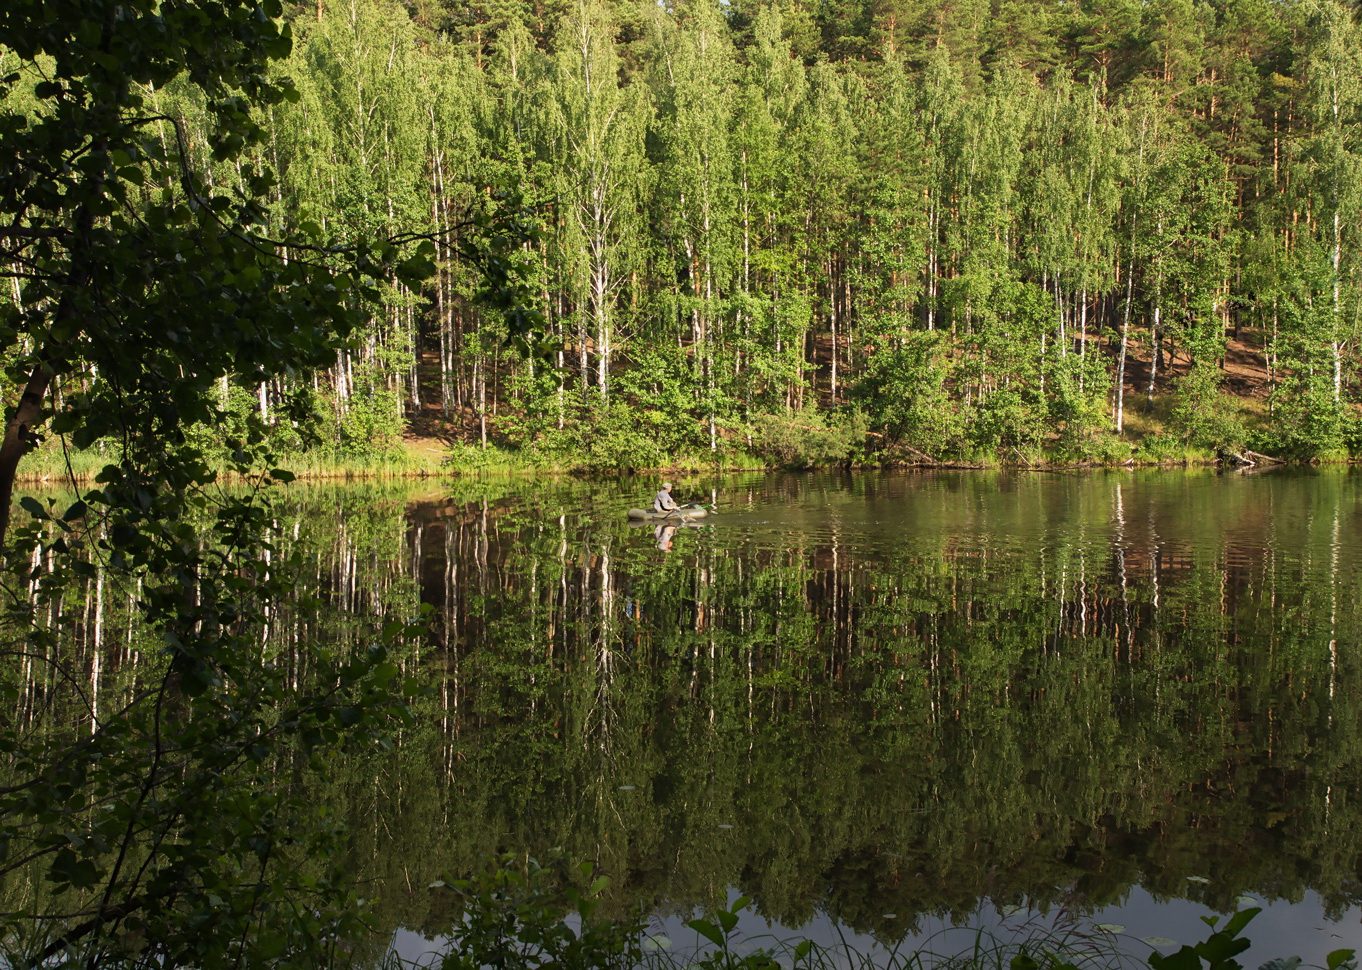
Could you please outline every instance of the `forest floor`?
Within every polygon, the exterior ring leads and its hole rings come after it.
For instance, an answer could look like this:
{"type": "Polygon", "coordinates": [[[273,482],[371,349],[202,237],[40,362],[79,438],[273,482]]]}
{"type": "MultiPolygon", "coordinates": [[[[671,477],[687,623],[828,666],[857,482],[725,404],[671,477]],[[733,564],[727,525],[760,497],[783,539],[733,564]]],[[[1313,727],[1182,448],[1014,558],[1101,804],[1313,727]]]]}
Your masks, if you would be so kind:
{"type": "Polygon", "coordinates": [[[452,446],[461,442],[470,443],[481,439],[476,410],[468,407],[446,413],[441,403],[441,378],[438,353],[431,351],[421,353],[418,372],[421,406],[419,413],[409,417],[403,437],[404,448],[409,455],[424,466],[428,464],[437,465],[442,461],[452,446]]]}
{"type": "MultiPolygon", "coordinates": [[[[1270,391],[1269,377],[1261,342],[1245,332],[1239,336],[1229,336],[1226,340],[1226,353],[1222,362],[1226,389],[1236,397],[1250,399],[1266,399],[1270,391]]],[[[1147,394],[1150,365],[1148,348],[1131,348],[1128,352],[1125,386],[1127,398],[1147,394]]],[[[1175,355],[1170,367],[1166,357],[1157,381],[1156,394],[1167,390],[1167,378],[1184,375],[1191,365],[1188,359],[1175,355]]],[[[1104,352],[1114,356],[1114,349],[1104,348],[1104,352]]]]}

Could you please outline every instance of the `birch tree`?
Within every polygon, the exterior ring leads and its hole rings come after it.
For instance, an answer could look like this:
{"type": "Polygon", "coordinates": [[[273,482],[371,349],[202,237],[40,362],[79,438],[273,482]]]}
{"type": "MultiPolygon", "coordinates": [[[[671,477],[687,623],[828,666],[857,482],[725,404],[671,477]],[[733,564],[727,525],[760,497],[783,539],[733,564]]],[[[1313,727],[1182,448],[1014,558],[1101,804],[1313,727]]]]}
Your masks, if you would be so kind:
{"type": "Polygon", "coordinates": [[[610,11],[597,0],[578,0],[555,34],[553,101],[549,108],[549,129],[558,193],[568,234],[565,239],[569,250],[580,245],[582,257],[571,278],[579,324],[577,339],[583,400],[589,385],[589,349],[594,351],[594,384],[601,401],[608,399],[611,364],[622,316],[617,302],[626,281],[632,254],[628,245],[638,225],[646,101],[641,86],[621,84],[619,58],[610,11]]]}
{"type": "Polygon", "coordinates": [[[736,55],[720,8],[707,0],[701,0],[674,13],[658,8],[654,13],[656,136],[660,145],[654,206],[663,246],[659,255],[665,265],[677,265],[676,313],[688,322],[694,382],[701,388],[709,451],[717,450],[718,421],[728,390],[737,376],[725,328],[738,262],[735,177],[739,167],[733,150],[734,90],[737,78],[736,55]]]}

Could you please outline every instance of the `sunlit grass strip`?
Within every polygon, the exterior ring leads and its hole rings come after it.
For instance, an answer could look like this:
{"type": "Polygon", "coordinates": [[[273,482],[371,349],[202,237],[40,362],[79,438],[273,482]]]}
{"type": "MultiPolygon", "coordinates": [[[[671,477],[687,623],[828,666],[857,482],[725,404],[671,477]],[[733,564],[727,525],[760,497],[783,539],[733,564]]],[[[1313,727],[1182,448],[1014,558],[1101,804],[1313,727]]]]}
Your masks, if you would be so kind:
{"type": "MultiPolygon", "coordinates": [[[[451,469],[442,462],[401,450],[365,456],[350,456],[319,452],[284,455],[274,465],[292,472],[298,479],[319,480],[379,480],[447,474],[451,469]]],[[[81,450],[63,447],[59,441],[30,452],[20,460],[16,480],[27,483],[90,482],[109,464],[118,464],[122,451],[115,445],[103,443],[81,450]]],[[[235,476],[222,464],[217,469],[222,480],[230,482],[235,476]]]]}
{"type": "Polygon", "coordinates": [[[292,472],[298,479],[313,480],[336,479],[365,479],[376,480],[437,475],[448,470],[437,463],[404,451],[395,451],[365,456],[351,456],[320,453],[306,453],[283,456],[279,459],[278,466],[292,472]]]}
{"type": "Polygon", "coordinates": [[[19,461],[15,481],[35,483],[39,482],[86,481],[92,480],[107,464],[119,462],[122,450],[114,446],[97,447],[81,450],[62,447],[60,443],[47,445],[26,454],[19,461]]]}

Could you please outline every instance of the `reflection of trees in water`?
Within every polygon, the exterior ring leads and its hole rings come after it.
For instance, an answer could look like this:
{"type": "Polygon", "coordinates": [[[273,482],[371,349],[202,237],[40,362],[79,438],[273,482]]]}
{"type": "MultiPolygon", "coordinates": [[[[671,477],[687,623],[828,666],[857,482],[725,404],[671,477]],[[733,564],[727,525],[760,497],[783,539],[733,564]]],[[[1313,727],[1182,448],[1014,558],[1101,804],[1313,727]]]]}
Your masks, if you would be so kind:
{"type": "MultiPolygon", "coordinates": [[[[971,910],[980,895],[1100,904],[1118,899],[1135,881],[1164,896],[1206,891],[1213,905],[1249,889],[1290,898],[1314,887],[1337,905],[1353,897],[1358,850],[1341,793],[1357,787],[1356,675],[1335,645],[1355,637],[1354,574],[1342,571],[1333,512],[1351,480],[1269,481],[1230,491],[1191,477],[1183,490],[1133,477],[1072,479],[1057,488],[957,479],[933,490],[885,475],[853,495],[830,489],[828,502],[891,503],[917,524],[869,555],[853,537],[792,531],[777,538],[707,533],[666,559],[641,557],[620,529],[588,517],[416,517],[417,529],[443,530],[451,554],[494,585],[446,584],[437,598],[475,606],[444,617],[462,645],[459,734],[445,740],[454,772],[428,782],[464,808],[450,830],[449,865],[471,866],[495,846],[561,846],[600,859],[621,878],[621,892],[654,905],[714,901],[730,883],[758,897],[766,914],[796,922],[822,907],[860,927],[881,927],[883,914],[971,910]],[[474,567],[485,533],[516,556],[474,567]],[[986,539],[1040,535],[1034,546],[986,539]],[[1205,891],[1187,881],[1192,874],[1213,879],[1205,891]],[[609,678],[596,658],[613,657],[609,678]]],[[[786,480],[784,498],[808,494],[786,480]]]]}
{"type": "MultiPolygon", "coordinates": [[[[440,930],[452,901],[423,890],[436,874],[481,865],[496,848],[565,849],[596,860],[617,879],[615,905],[685,906],[719,900],[731,884],[753,895],[766,915],[796,923],[822,908],[858,928],[897,930],[923,913],[972,911],[979,897],[1103,905],[1140,882],[1156,895],[1203,893],[1210,905],[1228,905],[1242,890],[1295,899],[1308,887],[1338,906],[1357,896],[1359,753],[1357,575],[1350,562],[1352,476],[1231,481],[1165,475],[1156,481],[1139,476],[865,475],[850,480],[765,478],[750,485],[750,502],[803,503],[817,529],[683,530],[670,554],[593,506],[594,493],[583,485],[406,507],[398,495],[299,492],[297,508],[281,511],[281,536],[308,535],[321,552],[313,577],[321,604],[289,607],[271,619],[271,653],[305,672],[310,637],[363,635],[380,616],[412,610],[417,596],[437,607],[433,641],[407,668],[431,678],[430,716],[403,738],[399,754],[344,765],[318,801],[347,811],[357,832],[354,863],[379,881],[391,920],[440,930]]],[[[115,606],[131,593],[99,588],[72,594],[66,655],[92,686],[124,683],[141,660],[115,606]]],[[[40,700],[31,687],[17,709],[33,712],[40,700]]],[[[749,500],[735,486],[726,505],[740,510],[749,500]]]]}

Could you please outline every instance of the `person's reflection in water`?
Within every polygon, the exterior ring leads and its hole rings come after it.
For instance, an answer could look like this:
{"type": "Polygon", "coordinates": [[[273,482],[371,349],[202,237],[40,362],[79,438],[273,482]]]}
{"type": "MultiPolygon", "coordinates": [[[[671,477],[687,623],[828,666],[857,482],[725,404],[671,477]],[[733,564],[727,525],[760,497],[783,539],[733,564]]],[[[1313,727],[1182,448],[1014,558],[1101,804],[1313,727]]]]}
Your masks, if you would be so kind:
{"type": "Polygon", "coordinates": [[[657,541],[657,547],[663,551],[670,551],[673,537],[677,529],[677,525],[661,523],[655,529],[655,537],[657,541]]]}

